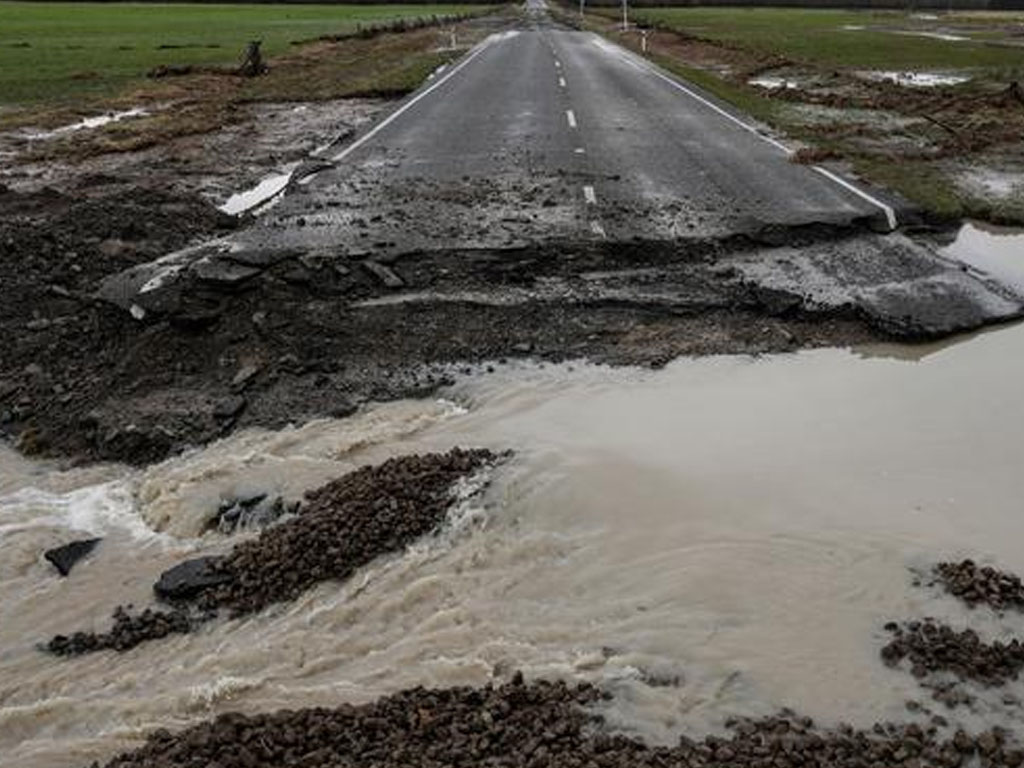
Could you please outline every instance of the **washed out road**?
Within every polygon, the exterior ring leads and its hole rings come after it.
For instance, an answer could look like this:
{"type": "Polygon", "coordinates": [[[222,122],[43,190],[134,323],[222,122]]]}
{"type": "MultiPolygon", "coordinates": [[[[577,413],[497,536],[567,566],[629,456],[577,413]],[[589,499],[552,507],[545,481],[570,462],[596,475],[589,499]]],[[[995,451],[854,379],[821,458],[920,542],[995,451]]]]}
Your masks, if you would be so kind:
{"type": "Polygon", "coordinates": [[[346,275],[352,266],[378,284],[368,301],[628,301],[691,309],[735,304],[737,283],[789,294],[807,310],[851,307],[885,329],[908,337],[940,334],[1019,314],[1023,300],[1012,290],[946,262],[898,231],[905,211],[893,197],[843,177],[835,170],[792,162],[793,147],[701,91],[597,35],[558,26],[536,0],[531,0],[517,24],[489,36],[354,140],[316,157],[314,172],[297,176],[285,194],[264,207],[252,225],[225,240],[189,250],[109,279],[102,294],[142,318],[176,307],[195,283],[238,285],[287,258],[334,261],[346,275]],[[503,279],[537,249],[545,250],[541,269],[503,279]],[[604,255],[585,260],[585,270],[567,266],[577,249],[604,255]],[[489,274],[473,273],[481,254],[486,254],[489,274]]]}

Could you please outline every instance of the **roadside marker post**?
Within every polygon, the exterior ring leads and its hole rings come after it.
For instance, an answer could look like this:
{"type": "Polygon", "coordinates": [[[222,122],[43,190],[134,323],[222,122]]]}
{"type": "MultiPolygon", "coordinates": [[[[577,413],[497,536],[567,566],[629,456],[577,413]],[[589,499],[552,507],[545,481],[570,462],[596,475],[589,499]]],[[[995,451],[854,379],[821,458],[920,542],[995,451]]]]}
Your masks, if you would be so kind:
{"type": "Polygon", "coordinates": [[[640,30],[641,38],[641,49],[643,54],[646,55],[648,46],[647,30],[640,30]]]}
{"type": "Polygon", "coordinates": [[[628,28],[628,0],[622,0],[623,25],[622,30],[627,32],[628,28]]]}

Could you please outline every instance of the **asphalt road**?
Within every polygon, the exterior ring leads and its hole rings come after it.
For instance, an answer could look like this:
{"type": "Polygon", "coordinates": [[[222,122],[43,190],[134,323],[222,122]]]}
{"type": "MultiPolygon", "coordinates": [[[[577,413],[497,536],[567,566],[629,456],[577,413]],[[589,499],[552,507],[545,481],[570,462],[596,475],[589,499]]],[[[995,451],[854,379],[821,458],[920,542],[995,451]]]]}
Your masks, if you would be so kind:
{"type": "Polygon", "coordinates": [[[873,218],[886,227],[888,208],[874,193],[857,192],[814,169],[790,162],[788,149],[749,121],[595,34],[555,27],[537,5],[520,28],[493,35],[450,70],[437,73],[429,85],[361,143],[334,155],[337,168],[317,175],[299,195],[286,200],[253,236],[280,245],[347,247],[378,253],[447,247],[504,247],[554,239],[719,237],[770,225],[791,226],[820,222],[846,223],[858,218],[873,218]]]}
{"type": "MultiPolygon", "coordinates": [[[[401,270],[412,255],[519,251],[558,244],[577,247],[654,242],[680,248],[680,264],[631,284],[621,270],[606,291],[599,278],[549,289],[544,300],[562,295],[576,301],[614,299],[698,307],[708,301],[705,280],[697,292],[684,264],[693,244],[724,243],[737,234],[774,235],[763,252],[722,250],[723,274],[800,295],[808,309],[853,305],[888,327],[906,326],[926,334],[963,329],[1020,314],[1024,300],[1012,290],[968,273],[898,232],[901,210],[884,193],[855,184],[830,170],[791,162],[792,148],[726,105],[595,34],[558,27],[537,0],[533,0],[517,25],[489,36],[350,143],[318,158],[323,168],[300,179],[260,211],[253,224],[223,241],[176,255],[110,280],[102,294],[141,317],[166,305],[169,286],[180,291],[183,275],[222,283],[241,282],[281,258],[298,254],[364,264],[391,291],[408,287],[401,270]],[[843,234],[800,248],[785,235],[821,223],[843,234]]],[[[436,300],[446,274],[437,270],[438,280],[420,280],[432,290],[408,296],[409,301],[436,300]]],[[[534,300],[537,292],[499,297],[503,301],[534,300]]]]}

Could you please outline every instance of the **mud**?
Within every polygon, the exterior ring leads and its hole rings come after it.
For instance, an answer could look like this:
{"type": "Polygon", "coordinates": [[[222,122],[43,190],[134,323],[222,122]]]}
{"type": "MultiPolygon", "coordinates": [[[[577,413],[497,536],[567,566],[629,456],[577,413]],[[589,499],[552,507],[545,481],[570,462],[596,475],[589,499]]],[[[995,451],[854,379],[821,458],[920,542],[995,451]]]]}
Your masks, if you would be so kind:
{"type": "Polygon", "coordinates": [[[986,766],[1019,766],[1024,755],[1006,733],[994,728],[972,737],[960,730],[953,737],[942,737],[935,726],[879,724],[868,730],[816,728],[813,720],[785,711],[774,717],[732,720],[728,737],[710,735],[696,741],[684,737],[674,747],[652,747],[627,737],[606,734],[602,717],[587,710],[607,696],[592,685],[524,681],[518,672],[508,683],[481,688],[411,689],[364,706],[296,710],[255,716],[227,714],[173,735],[164,729],[152,734],[144,747],[112,759],[105,768],[171,768],[196,765],[255,768],[285,764],[313,768],[339,765],[416,766],[479,764],[504,766],[683,766],[690,768],[719,765],[785,768],[810,765],[849,766],[959,766],[979,757],[986,766]]]}

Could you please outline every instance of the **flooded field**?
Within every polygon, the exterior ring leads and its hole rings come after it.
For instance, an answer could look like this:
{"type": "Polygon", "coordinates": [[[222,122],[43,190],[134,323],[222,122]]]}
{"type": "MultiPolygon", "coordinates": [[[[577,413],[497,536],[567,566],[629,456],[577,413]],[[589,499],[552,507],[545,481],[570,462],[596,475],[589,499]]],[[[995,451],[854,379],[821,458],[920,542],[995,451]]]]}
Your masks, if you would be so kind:
{"type": "MultiPolygon", "coordinates": [[[[1022,572],[1019,437],[1024,427],[1019,383],[1024,375],[1024,326],[1011,326],[945,345],[812,351],[758,358],[726,356],[679,360],[661,371],[519,364],[457,383],[438,401],[404,401],[367,409],[349,420],[326,420],[276,432],[251,430],[143,471],[101,466],[63,471],[0,452],[0,763],[14,766],[74,766],[108,758],[155,727],[178,727],[216,713],[361,702],[414,685],[481,684],[521,668],[527,676],[597,681],[614,694],[604,713],[613,726],[658,744],[720,728],[730,714],[766,714],[787,705],[827,722],[906,718],[905,701],[922,696],[912,676],[884,667],[878,656],[885,621],[930,615],[963,626],[968,612],[935,589],[911,588],[912,570],[964,555],[1022,572]],[[196,632],[127,651],[56,660],[34,647],[53,633],[106,625],[116,604],[146,605],[158,572],[191,553],[222,551],[233,538],[202,531],[220,499],[261,491],[291,498],[357,466],[412,451],[441,450],[454,445],[512,448],[517,457],[492,472],[487,491],[458,505],[444,534],[396,556],[377,560],[345,584],[323,584],[297,601],[245,619],[219,620],[196,632]],[[63,581],[41,557],[43,549],[89,533],[106,539],[63,581]]],[[[979,691],[976,704],[947,714],[952,726],[1024,726],[1024,714],[1008,695],[1024,696],[1024,684],[1013,681],[997,692],[979,691]]],[[[978,609],[969,620],[987,638],[1024,634],[1024,621],[978,609]]]]}

